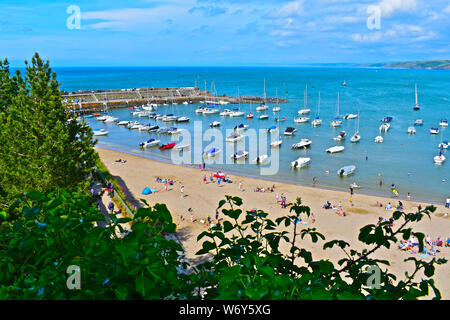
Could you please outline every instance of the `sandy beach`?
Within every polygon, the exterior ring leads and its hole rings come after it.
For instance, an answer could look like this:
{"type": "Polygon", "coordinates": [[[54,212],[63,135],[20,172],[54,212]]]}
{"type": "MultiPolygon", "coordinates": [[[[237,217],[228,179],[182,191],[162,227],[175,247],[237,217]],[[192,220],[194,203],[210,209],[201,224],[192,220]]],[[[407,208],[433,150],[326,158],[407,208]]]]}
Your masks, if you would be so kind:
{"type": "MultiPolygon", "coordinates": [[[[328,190],[317,187],[308,187],[268,181],[233,175],[228,176],[234,183],[219,184],[209,182],[210,172],[207,167],[205,171],[195,168],[174,165],[98,147],[96,149],[108,170],[128,189],[127,200],[137,206],[141,205],[138,199],[144,199],[151,205],[158,203],[166,203],[177,226],[177,236],[185,249],[187,260],[194,263],[199,259],[194,253],[202,246],[196,240],[198,234],[207,229],[206,225],[199,222],[209,217],[214,220],[218,203],[227,195],[241,197],[243,201],[242,210],[261,209],[268,213],[273,220],[290,212],[286,209],[282,209],[275,196],[283,194],[287,197],[287,202],[294,202],[297,197],[301,197],[304,204],[309,206],[316,219],[314,224],[309,218],[308,227],[314,227],[326,237],[326,241],[337,239],[345,240],[354,248],[359,250],[364,247],[358,240],[359,229],[368,224],[376,224],[379,217],[390,218],[393,211],[384,209],[387,202],[397,206],[398,200],[359,194],[356,188],[353,197],[354,207],[350,203],[350,192],[328,190]],[[345,217],[338,215],[336,210],[324,210],[323,205],[328,201],[337,206],[341,203],[346,215],[345,217]],[[155,182],[158,177],[162,179],[172,179],[176,183],[166,191],[163,183],[155,182]],[[257,187],[270,188],[275,183],[275,192],[253,192],[257,187]],[[148,195],[142,195],[142,190],[146,187],[162,191],[148,195]],[[198,222],[191,223],[189,207],[198,222]],[[125,159],[126,163],[114,162],[118,159],[125,159]],[[238,189],[241,182],[244,191],[238,189]],[[181,197],[181,185],[185,186],[181,197]],[[384,207],[378,207],[376,203],[382,203],[384,207]],[[206,174],[207,184],[202,180],[206,174]]],[[[440,204],[430,219],[424,218],[420,223],[413,225],[413,229],[430,235],[434,241],[438,236],[445,240],[450,234],[450,217],[443,216],[450,211],[440,204]]],[[[385,259],[391,262],[389,270],[401,279],[405,278],[404,273],[413,271],[413,263],[403,261],[411,256],[420,257],[400,250],[395,246],[390,249],[380,249],[372,257],[385,259]]],[[[313,244],[309,238],[300,241],[297,245],[312,251],[314,259],[326,258],[336,262],[346,255],[340,250],[335,248],[322,251],[323,241],[313,244]]],[[[450,299],[450,266],[447,264],[436,268],[435,281],[444,299],[450,299]]],[[[402,201],[406,212],[415,212],[419,205],[425,206],[428,204],[411,201],[402,201]]],[[[442,247],[436,257],[448,259],[449,248],[442,247]]],[[[416,281],[422,276],[419,272],[416,281]]],[[[218,218],[224,218],[221,213],[218,218]]]]}

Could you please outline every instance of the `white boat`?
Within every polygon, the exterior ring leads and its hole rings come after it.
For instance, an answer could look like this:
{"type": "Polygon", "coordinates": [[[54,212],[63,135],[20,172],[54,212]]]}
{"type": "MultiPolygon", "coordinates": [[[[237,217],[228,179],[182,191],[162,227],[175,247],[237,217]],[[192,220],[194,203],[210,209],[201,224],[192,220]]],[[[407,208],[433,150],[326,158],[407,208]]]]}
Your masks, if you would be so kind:
{"type": "Polygon", "coordinates": [[[270,133],[274,132],[278,130],[277,126],[272,126],[268,128],[267,131],[269,133],[270,133]]]}
{"type": "Polygon", "coordinates": [[[345,149],[344,146],[335,146],[333,147],[332,147],[326,150],[326,152],[331,153],[336,153],[341,152],[345,149]]]}
{"type": "Polygon", "coordinates": [[[174,147],[174,150],[180,151],[181,150],[185,150],[190,148],[190,145],[188,144],[184,144],[186,145],[178,145],[174,147]]]}
{"type": "Polygon", "coordinates": [[[338,91],[337,108],[337,112],[335,120],[334,120],[329,124],[333,127],[337,127],[341,126],[342,122],[340,119],[341,118],[339,114],[339,105],[340,95],[338,91]]]}
{"type": "Polygon", "coordinates": [[[246,151],[240,150],[238,151],[230,157],[234,160],[237,160],[245,158],[247,158],[248,154],[248,152],[246,151]]]}
{"type": "Polygon", "coordinates": [[[150,132],[154,132],[158,130],[159,128],[159,126],[157,125],[153,125],[152,127],[151,125],[148,131],[150,132]]]}
{"type": "Polygon", "coordinates": [[[293,169],[297,169],[305,167],[310,164],[311,158],[305,158],[301,157],[296,160],[292,162],[291,161],[291,166],[293,169]]]}
{"type": "Polygon", "coordinates": [[[167,115],[163,116],[162,121],[165,122],[173,122],[177,120],[177,117],[172,114],[167,115]]]}
{"type": "Polygon", "coordinates": [[[269,116],[267,115],[263,115],[259,116],[260,121],[261,120],[265,120],[269,118],[269,116]]]}
{"type": "Polygon", "coordinates": [[[297,143],[292,145],[292,149],[301,149],[309,147],[312,143],[312,141],[308,139],[301,139],[301,141],[297,143]]]}
{"type": "Polygon", "coordinates": [[[226,142],[230,142],[234,143],[239,141],[243,139],[244,137],[243,135],[237,134],[235,133],[226,138],[226,142]]]}
{"type": "Polygon", "coordinates": [[[156,146],[160,143],[160,140],[152,139],[149,140],[145,142],[142,142],[140,145],[140,147],[145,148],[156,146]]]}
{"type": "Polygon", "coordinates": [[[167,133],[171,135],[180,134],[182,133],[183,129],[174,128],[170,128],[170,129],[167,133]]]}
{"type": "Polygon", "coordinates": [[[384,123],[379,127],[379,131],[382,132],[387,132],[389,130],[390,126],[390,124],[388,123],[384,123]]]}
{"type": "Polygon", "coordinates": [[[438,124],[442,127],[448,127],[448,120],[446,119],[441,119],[440,124],[438,124]]]}
{"type": "Polygon", "coordinates": [[[164,115],[156,115],[154,119],[157,120],[162,120],[164,117],[164,115]]]}
{"type": "Polygon", "coordinates": [[[297,123],[306,123],[310,121],[310,118],[306,117],[302,117],[298,118],[294,118],[294,122],[297,123]]]}
{"type": "Polygon", "coordinates": [[[140,112],[138,115],[139,118],[146,117],[147,117],[153,112],[147,111],[142,111],[144,112],[140,112]]]}
{"type": "Polygon", "coordinates": [[[182,117],[178,117],[176,120],[176,122],[180,123],[185,122],[189,122],[190,120],[190,118],[183,116],[182,117]]]}
{"type": "Polygon", "coordinates": [[[439,129],[436,127],[434,127],[430,129],[430,134],[438,134],[439,133],[439,129]]]}
{"type": "Polygon", "coordinates": [[[138,123],[140,122],[135,121],[130,121],[127,126],[130,130],[131,128],[132,127],[140,124],[138,123]]]}
{"type": "Polygon", "coordinates": [[[418,97],[417,86],[417,82],[415,85],[415,104],[413,108],[413,110],[420,110],[420,107],[418,103],[418,97]]]}
{"type": "Polygon", "coordinates": [[[222,124],[218,121],[213,121],[215,122],[210,123],[210,127],[218,127],[222,124]]]}
{"type": "Polygon", "coordinates": [[[339,135],[333,138],[336,141],[342,141],[346,139],[346,133],[345,131],[341,131],[339,135]]]}
{"type": "Polygon", "coordinates": [[[310,113],[311,109],[302,109],[298,111],[298,114],[301,115],[305,115],[310,113]]]}
{"type": "Polygon", "coordinates": [[[129,124],[131,122],[129,121],[121,121],[116,124],[121,125],[125,125],[125,126],[129,124]]]}
{"type": "Polygon", "coordinates": [[[448,141],[445,141],[441,142],[438,146],[439,149],[447,150],[449,147],[449,143],[448,141]]]}
{"type": "Polygon", "coordinates": [[[220,100],[219,99],[219,104],[222,105],[227,105],[230,103],[228,101],[220,100]]]}
{"type": "Polygon", "coordinates": [[[108,135],[109,132],[104,129],[99,129],[101,130],[94,130],[92,131],[94,136],[103,136],[108,135]]]}
{"type": "Polygon", "coordinates": [[[239,125],[235,127],[234,126],[234,131],[239,132],[241,132],[247,130],[249,126],[244,124],[241,124],[239,125]]]}
{"type": "Polygon", "coordinates": [[[156,111],[156,108],[152,105],[145,105],[147,106],[142,106],[142,109],[146,111],[152,111],[150,112],[156,111]]]}
{"type": "Polygon", "coordinates": [[[416,133],[416,129],[413,127],[409,127],[407,131],[409,135],[410,134],[415,134],[416,133]]]}
{"type": "Polygon", "coordinates": [[[357,118],[359,116],[355,114],[348,114],[344,116],[344,119],[348,120],[357,118]]]}
{"type": "Polygon", "coordinates": [[[307,85],[305,86],[304,97],[304,108],[298,111],[298,114],[301,115],[305,115],[310,113],[311,109],[310,109],[306,106],[308,105],[307,98],[308,97],[307,92],[307,85]]]}
{"type": "Polygon", "coordinates": [[[260,156],[259,156],[252,161],[252,163],[256,164],[260,164],[264,163],[268,161],[268,155],[262,155],[260,156]]]}
{"type": "Polygon", "coordinates": [[[106,115],[104,122],[106,123],[110,123],[117,122],[118,120],[118,118],[117,117],[107,116],[106,115]]]}
{"type": "Polygon", "coordinates": [[[205,115],[212,114],[216,114],[220,112],[220,110],[218,109],[212,108],[208,108],[204,110],[203,113],[205,115]]]}
{"type": "Polygon", "coordinates": [[[376,142],[374,143],[383,143],[384,140],[382,136],[377,136],[374,141],[376,142]]]}
{"type": "Polygon", "coordinates": [[[97,119],[95,120],[100,121],[105,121],[106,120],[106,116],[100,116],[95,118],[97,119]]]}
{"type": "Polygon", "coordinates": [[[146,131],[150,130],[150,126],[146,125],[143,125],[139,128],[137,129],[140,131],[146,131]]]}
{"type": "Polygon", "coordinates": [[[278,106],[274,106],[276,107],[273,107],[272,111],[275,112],[279,112],[281,108],[278,106]]]}
{"type": "Polygon", "coordinates": [[[142,127],[144,126],[140,124],[134,124],[136,125],[132,125],[132,126],[128,128],[131,130],[137,130],[141,128],[142,127]]]}
{"type": "Polygon", "coordinates": [[[350,175],[354,173],[356,169],[356,166],[352,165],[348,166],[346,166],[341,168],[337,171],[337,175],[340,176],[346,176],[350,175]]]}
{"type": "Polygon", "coordinates": [[[210,150],[205,151],[204,156],[208,158],[213,157],[219,154],[221,150],[218,148],[212,147],[214,148],[208,149],[210,150]]]}
{"type": "Polygon", "coordinates": [[[260,112],[263,111],[268,110],[268,106],[264,104],[259,105],[261,106],[256,107],[256,111],[260,112]]]}
{"type": "Polygon", "coordinates": [[[434,162],[437,164],[443,164],[445,162],[446,158],[441,152],[440,154],[434,157],[434,162]]]}
{"type": "Polygon", "coordinates": [[[224,111],[220,113],[220,116],[231,116],[229,115],[233,113],[234,112],[228,109],[225,109],[224,111]]]}
{"type": "Polygon", "coordinates": [[[280,139],[272,142],[270,143],[272,144],[270,144],[272,148],[274,148],[278,147],[282,144],[282,140],[280,139]]]}
{"type": "Polygon", "coordinates": [[[194,111],[197,113],[203,113],[205,110],[206,109],[201,107],[199,108],[198,108],[194,111]]]}
{"type": "Polygon", "coordinates": [[[239,117],[244,116],[245,113],[240,111],[234,111],[230,114],[228,115],[231,117],[239,117]]]}
{"type": "Polygon", "coordinates": [[[424,122],[423,119],[417,119],[416,121],[415,119],[414,126],[423,126],[424,122]]]}
{"type": "Polygon", "coordinates": [[[295,135],[295,134],[297,130],[298,129],[296,129],[292,127],[287,127],[285,131],[284,130],[284,135],[288,135],[290,136],[295,135]]]}
{"type": "Polygon", "coordinates": [[[353,143],[359,142],[361,139],[361,137],[359,131],[359,111],[358,113],[358,117],[357,115],[358,119],[356,124],[355,122],[355,127],[357,124],[357,128],[355,133],[350,140],[353,143]]]}
{"type": "Polygon", "coordinates": [[[313,121],[312,122],[312,126],[315,127],[320,126],[322,123],[322,119],[321,121],[319,114],[320,116],[320,92],[319,90],[318,99],[318,111],[317,115],[313,121]]]}
{"type": "Polygon", "coordinates": [[[185,100],[182,104],[184,105],[188,105],[189,103],[186,101],[185,100]]]}

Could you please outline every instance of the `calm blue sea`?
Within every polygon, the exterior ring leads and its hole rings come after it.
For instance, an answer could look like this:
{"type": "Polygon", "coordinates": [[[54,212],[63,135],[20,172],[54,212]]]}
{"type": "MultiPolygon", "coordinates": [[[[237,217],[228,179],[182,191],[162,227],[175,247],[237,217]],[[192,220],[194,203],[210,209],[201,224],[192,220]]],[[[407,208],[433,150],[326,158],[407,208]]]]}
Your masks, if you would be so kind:
{"type": "MultiPolygon", "coordinates": [[[[266,129],[273,125],[279,125],[283,142],[280,152],[280,168],[277,174],[272,176],[260,176],[259,167],[249,164],[221,165],[211,166],[229,172],[311,186],[313,177],[317,177],[319,186],[345,190],[354,181],[362,187],[359,192],[384,196],[392,196],[390,185],[395,184],[402,198],[409,191],[413,199],[442,202],[450,195],[449,180],[450,158],[441,166],[435,165],[432,158],[438,154],[438,144],[443,140],[450,140],[448,130],[441,128],[439,135],[430,135],[430,127],[438,127],[441,118],[450,119],[450,71],[373,69],[365,68],[235,68],[204,67],[194,68],[56,68],[63,90],[71,91],[81,89],[107,89],[149,87],[198,86],[203,89],[205,80],[209,89],[213,80],[218,94],[237,95],[238,89],[241,95],[263,95],[265,78],[267,96],[274,97],[278,89],[278,97],[289,99],[289,103],[281,104],[281,113],[272,113],[272,104],[267,112],[269,120],[221,117],[217,115],[203,116],[194,112],[198,105],[160,106],[157,113],[164,114],[187,115],[192,121],[174,126],[192,131],[195,121],[203,121],[203,131],[209,129],[209,123],[215,120],[221,121],[223,131],[241,123],[247,124],[253,129],[266,129]],[[310,124],[295,124],[293,120],[304,104],[304,89],[308,85],[308,106],[311,110],[309,117],[313,119],[317,112],[318,91],[322,92],[320,115],[323,125],[314,129],[310,124]],[[340,95],[340,114],[360,113],[361,142],[355,145],[349,141],[355,130],[355,120],[343,120],[342,127],[334,129],[329,124],[336,114],[338,91],[340,95]],[[348,133],[344,152],[332,155],[326,153],[325,149],[338,144],[333,139],[342,129],[348,133]],[[390,130],[384,135],[384,143],[376,144],[373,139],[378,135],[381,119],[386,116],[393,117],[390,130]],[[295,171],[290,168],[290,162],[301,156],[312,158],[310,167],[295,171]],[[339,178],[335,171],[346,165],[356,165],[357,169],[354,175],[346,178],[339,178]],[[303,151],[291,150],[291,144],[299,142],[302,137],[313,141],[311,148],[303,151]],[[424,119],[424,127],[417,127],[416,135],[407,135],[407,129],[417,119],[424,119]],[[417,82],[421,111],[413,111],[414,99],[414,86],[417,82]],[[297,134],[292,137],[283,136],[282,133],[287,126],[297,127],[297,134]],[[276,123],[274,117],[287,117],[287,121],[276,123]],[[381,177],[383,186],[378,185],[381,177]],[[341,86],[345,79],[347,86],[341,86]]],[[[98,139],[100,145],[165,161],[170,161],[170,152],[162,152],[157,149],[140,150],[139,143],[154,137],[164,142],[171,142],[170,137],[129,130],[114,124],[105,124],[91,119],[90,124],[94,129],[107,128],[109,135],[98,139]]],[[[110,112],[121,120],[137,120],[143,123],[156,123],[145,118],[133,118],[129,109],[121,109],[110,112]]],[[[247,103],[239,108],[247,114],[251,108],[247,103]]],[[[238,149],[249,150],[248,141],[238,149]]],[[[219,106],[233,110],[237,105],[219,106]]],[[[203,150],[211,143],[204,141],[203,150]]],[[[256,117],[259,113],[255,112],[256,104],[252,110],[256,117]]]]}

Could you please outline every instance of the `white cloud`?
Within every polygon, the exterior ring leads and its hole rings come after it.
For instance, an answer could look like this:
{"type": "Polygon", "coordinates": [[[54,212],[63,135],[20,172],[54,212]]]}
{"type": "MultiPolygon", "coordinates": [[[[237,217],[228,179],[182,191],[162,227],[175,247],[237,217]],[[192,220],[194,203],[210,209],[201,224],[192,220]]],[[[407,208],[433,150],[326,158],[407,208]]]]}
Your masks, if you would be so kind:
{"type": "Polygon", "coordinates": [[[450,5],[447,6],[447,7],[443,9],[443,12],[449,14],[450,14],[450,5]]]}
{"type": "Polygon", "coordinates": [[[295,0],[297,1],[292,1],[286,4],[282,7],[275,13],[273,15],[274,17],[283,18],[298,16],[299,16],[303,15],[304,11],[303,4],[304,4],[304,0],[295,0]]]}
{"type": "Polygon", "coordinates": [[[383,0],[377,5],[379,6],[381,10],[382,16],[387,17],[389,17],[398,12],[411,12],[416,10],[418,5],[417,0],[383,0]]]}

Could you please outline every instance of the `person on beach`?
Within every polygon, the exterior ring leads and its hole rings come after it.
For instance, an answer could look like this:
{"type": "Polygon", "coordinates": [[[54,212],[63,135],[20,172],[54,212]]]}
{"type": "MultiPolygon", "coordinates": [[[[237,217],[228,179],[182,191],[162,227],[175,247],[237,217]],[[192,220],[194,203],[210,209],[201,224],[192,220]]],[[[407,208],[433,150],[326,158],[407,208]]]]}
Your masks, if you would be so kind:
{"type": "Polygon", "coordinates": [[[181,196],[181,200],[184,196],[184,186],[182,185],[180,189],[181,196]]]}
{"type": "Polygon", "coordinates": [[[239,185],[239,190],[242,191],[243,191],[242,186],[242,182],[240,182],[239,185]]]}
{"type": "Polygon", "coordinates": [[[279,197],[277,192],[276,197],[276,203],[280,202],[279,201],[279,197]]]}
{"type": "Polygon", "coordinates": [[[351,194],[349,201],[350,200],[351,207],[352,206],[354,206],[353,201],[353,197],[351,194]]]}
{"type": "Polygon", "coordinates": [[[355,193],[354,192],[353,186],[350,186],[349,190],[350,188],[350,194],[351,196],[355,193]]]}
{"type": "Polygon", "coordinates": [[[450,208],[450,196],[448,197],[447,197],[446,201],[445,208],[450,208]]]}
{"type": "Polygon", "coordinates": [[[204,161],[203,164],[203,170],[205,170],[206,165],[204,161]]]}
{"type": "Polygon", "coordinates": [[[166,181],[164,185],[165,189],[165,191],[168,191],[168,182],[166,181]]]}
{"type": "Polygon", "coordinates": [[[407,200],[410,201],[411,199],[409,191],[407,194],[407,200]]]}
{"type": "Polygon", "coordinates": [[[382,187],[383,183],[382,179],[380,179],[379,184],[380,187],[382,187]]]}
{"type": "Polygon", "coordinates": [[[207,181],[206,175],[204,175],[203,180],[204,183],[208,182],[207,181]]]}
{"type": "Polygon", "coordinates": [[[315,177],[313,177],[313,187],[315,187],[317,182],[317,178],[315,177]]]}
{"type": "Polygon", "coordinates": [[[311,213],[311,217],[310,215],[312,223],[315,223],[315,217],[313,213],[311,213]]]}
{"type": "Polygon", "coordinates": [[[215,215],[215,220],[218,221],[219,219],[219,213],[217,209],[215,215]]]}

